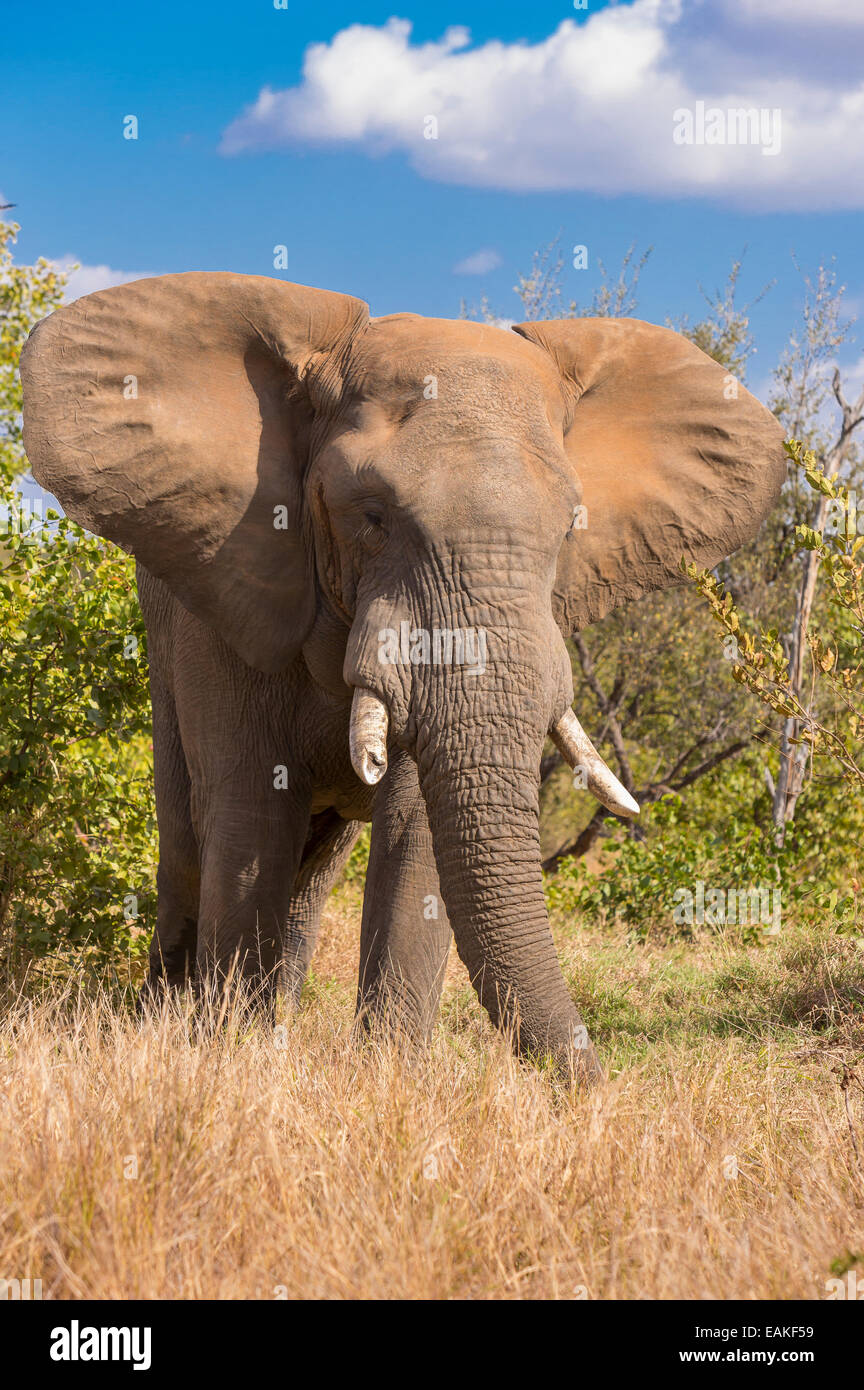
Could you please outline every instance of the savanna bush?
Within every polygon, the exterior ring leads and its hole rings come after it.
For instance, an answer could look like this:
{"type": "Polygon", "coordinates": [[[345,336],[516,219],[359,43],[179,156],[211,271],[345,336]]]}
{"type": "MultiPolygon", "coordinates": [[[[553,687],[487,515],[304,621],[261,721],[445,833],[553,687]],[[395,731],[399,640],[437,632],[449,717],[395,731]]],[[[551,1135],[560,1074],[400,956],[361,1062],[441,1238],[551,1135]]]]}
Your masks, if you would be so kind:
{"type": "MultiPolygon", "coordinates": [[[[771,825],[767,794],[752,794],[756,769],[748,759],[685,800],[671,795],[643,809],[637,834],[609,820],[610,835],[601,848],[599,864],[590,866],[581,858],[566,858],[545,884],[549,911],[598,927],[624,926],[638,940],[654,934],[691,938],[697,930],[729,932],[741,941],[756,942],[764,939],[767,922],[693,924],[675,919],[682,892],[696,893],[697,885],[729,893],[762,890],[778,893],[783,917],[831,921],[838,932],[854,933],[861,929],[857,893],[848,876],[848,842],[837,840],[837,818],[823,800],[813,799],[790,828],[782,846],[777,844],[771,825]]],[[[849,834],[860,833],[861,807],[852,807],[849,834]]]]}

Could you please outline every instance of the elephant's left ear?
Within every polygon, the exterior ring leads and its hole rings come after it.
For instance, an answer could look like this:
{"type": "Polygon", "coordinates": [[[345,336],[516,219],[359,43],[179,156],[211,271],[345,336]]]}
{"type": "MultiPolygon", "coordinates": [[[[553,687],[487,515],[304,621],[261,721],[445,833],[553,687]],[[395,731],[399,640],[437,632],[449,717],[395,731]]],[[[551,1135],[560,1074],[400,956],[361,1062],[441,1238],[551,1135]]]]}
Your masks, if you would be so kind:
{"type": "Polygon", "coordinates": [[[583,488],[583,507],[559,557],[555,596],[556,617],[567,634],[584,627],[625,602],[682,582],[681,559],[710,568],[753,537],[776,500],[787,472],[782,431],[775,417],[724,368],[678,333],[634,319],[588,318],[519,324],[514,331],[550,352],[560,371],[572,406],[564,446],[583,488]]]}
{"type": "Polygon", "coordinates": [[[99,291],[58,310],[34,329],[21,355],[25,449],[35,477],[79,524],[124,547],[165,584],[190,613],[214,629],[250,666],[276,672],[293,661],[314,620],[316,599],[313,556],[304,507],[303,479],[316,420],[336,408],[352,344],[368,323],[368,306],[348,296],[263,277],[204,271],[151,278],[99,291]]]}

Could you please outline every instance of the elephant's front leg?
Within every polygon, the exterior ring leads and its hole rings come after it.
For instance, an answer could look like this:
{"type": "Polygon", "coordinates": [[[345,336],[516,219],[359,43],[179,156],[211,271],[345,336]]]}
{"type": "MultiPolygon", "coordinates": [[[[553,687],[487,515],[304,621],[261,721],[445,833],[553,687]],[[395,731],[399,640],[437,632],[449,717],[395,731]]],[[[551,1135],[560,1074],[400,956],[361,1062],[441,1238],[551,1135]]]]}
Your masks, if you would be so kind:
{"type": "Polygon", "coordinates": [[[158,634],[151,634],[151,659],[150,684],[152,701],[155,796],[159,831],[158,902],[157,921],[149,952],[149,969],[142,993],[142,999],[158,994],[161,988],[179,989],[187,984],[194,972],[197,946],[197,924],[199,908],[199,853],[191,818],[189,776],[180,738],[173,698],[158,666],[158,634]]]}
{"type": "Polygon", "coordinates": [[[310,819],[311,792],[307,775],[294,754],[297,692],[289,677],[267,677],[244,666],[218,639],[190,617],[182,619],[184,643],[178,642],[175,688],[179,726],[191,782],[191,814],[200,857],[200,880],[196,973],[199,984],[232,974],[272,994],[282,957],[283,942],[291,911],[292,891],[305,846],[310,819]]]}
{"type": "Polygon", "coordinates": [[[309,817],[299,806],[285,806],[283,816],[268,818],[251,795],[239,798],[240,814],[235,806],[220,808],[204,835],[201,856],[201,886],[196,969],[198,983],[238,976],[271,997],[281,963],[285,933],[290,920],[293,883],[301,861],[309,817]]]}
{"type": "Polygon", "coordinates": [[[449,923],[440,890],[425,806],[419,787],[416,765],[407,753],[397,753],[379,787],[373,813],[370,857],[364,893],[358,995],[358,1017],[367,1028],[380,1021],[422,1042],[428,1039],[436,1018],[451,937],[449,923]]]}

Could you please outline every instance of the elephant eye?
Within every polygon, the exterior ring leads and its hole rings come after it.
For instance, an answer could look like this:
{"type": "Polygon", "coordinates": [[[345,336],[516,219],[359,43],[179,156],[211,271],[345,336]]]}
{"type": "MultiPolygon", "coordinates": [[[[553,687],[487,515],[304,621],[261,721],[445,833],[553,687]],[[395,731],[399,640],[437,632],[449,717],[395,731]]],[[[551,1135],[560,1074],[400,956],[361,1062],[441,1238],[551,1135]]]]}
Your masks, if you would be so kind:
{"type": "Polygon", "coordinates": [[[386,532],[384,524],[384,519],[381,513],[368,508],[363,515],[363,522],[358,533],[358,538],[368,549],[379,549],[386,539],[386,532]]]}

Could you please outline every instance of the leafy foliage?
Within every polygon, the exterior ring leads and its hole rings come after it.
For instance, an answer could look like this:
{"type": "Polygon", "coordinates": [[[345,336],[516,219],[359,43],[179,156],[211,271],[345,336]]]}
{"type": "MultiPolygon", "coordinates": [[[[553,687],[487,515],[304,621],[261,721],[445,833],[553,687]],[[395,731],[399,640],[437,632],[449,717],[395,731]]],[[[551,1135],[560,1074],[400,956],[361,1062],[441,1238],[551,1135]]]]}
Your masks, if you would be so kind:
{"type": "Polygon", "coordinates": [[[17,371],[18,355],[33,325],[59,305],[62,299],[66,276],[41,257],[34,266],[21,266],[13,264],[12,249],[19,229],[18,224],[0,222],[0,480],[9,485],[27,468],[21,438],[21,386],[17,371]]]}
{"type": "Polygon", "coordinates": [[[857,511],[853,491],[820,468],[813,452],[794,439],[787,444],[787,451],[813,492],[830,500],[834,512],[826,512],[823,530],[801,523],[794,528],[799,548],[816,555],[826,595],[821,630],[810,631],[807,638],[811,657],[812,691],[806,703],[791,681],[788,656],[776,629],[756,625],[750,631],[731,594],[716,576],[691,566],[687,570],[729,639],[735,658],[731,676],[774,712],[800,721],[799,740],[810,745],[815,755],[832,760],[848,783],[859,790],[864,784],[864,538],[857,533],[857,511]]]}
{"type": "Polygon", "coordinates": [[[24,503],[16,482],[25,465],[20,436],[20,386],[14,374],[18,356],[30,326],[62,301],[63,279],[42,260],[34,267],[12,266],[10,245],[16,228],[0,225],[0,339],[2,345],[0,423],[0,500],[6,520],[0,555],[0,936],[6,961],[23,962],[86,944],[101,963],[116,952],[141,954],[153,918],[156,841],[152,790],[150,724],[145,634],[136,596],[133,560],[51,510],[44,519],[24,503]]]}
{"type": "MultiPolygon", "coordinates": [[[[755,803],[747,797],[753,771],[744,760],[715,780],[714,789],[724,814],[721,824],[704,797],[701,805],[670,796],[644,810],[640,835],[605,840],[598,865],[591,869],[584,859],[568,857],[545,885],[549,910],[602,928],[624,925],[635,939],[679,937],[691,939],[701,928],[676,916],[683,892],[693,894],[700,883],[707,895],[713,888],[739,895],[763,891],[776,894],[781,918],[797,921],[830,920],[838,932],[858,935],[861,926],[857,895],[848,883],[847,841],[837,841],[835,818],[822,810],[822,825],[808,814],[795,821],[783,844],[778,847],[772,832],[769,800],[765,791],[755,803]]],[[[722,931],[742,942],[762,943],[774,920],[711,922],[709,914],[701,931],[722,931]]],[[[847,829],[860,835],[860,816],[847,829]]]]}

